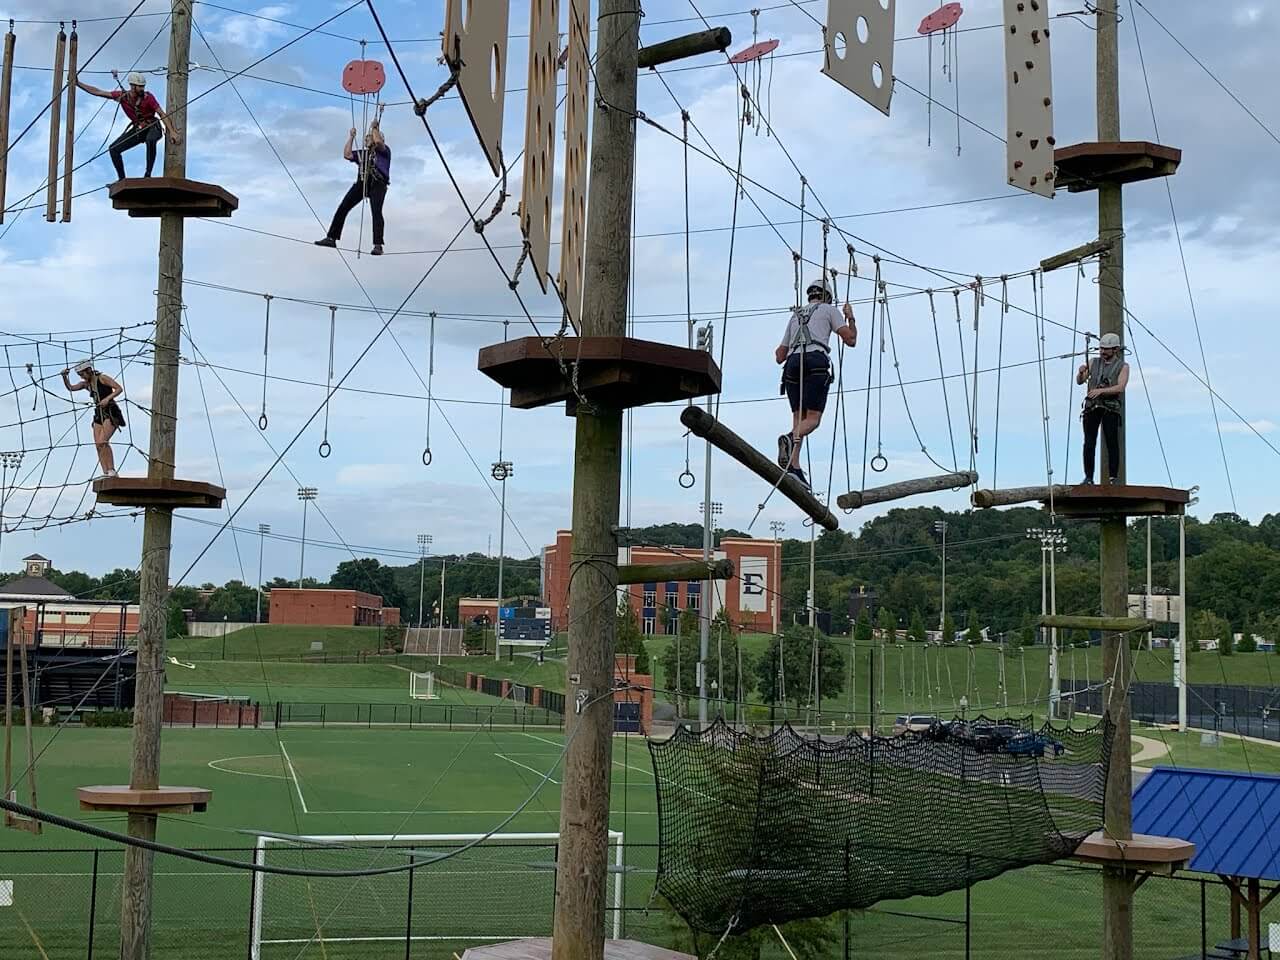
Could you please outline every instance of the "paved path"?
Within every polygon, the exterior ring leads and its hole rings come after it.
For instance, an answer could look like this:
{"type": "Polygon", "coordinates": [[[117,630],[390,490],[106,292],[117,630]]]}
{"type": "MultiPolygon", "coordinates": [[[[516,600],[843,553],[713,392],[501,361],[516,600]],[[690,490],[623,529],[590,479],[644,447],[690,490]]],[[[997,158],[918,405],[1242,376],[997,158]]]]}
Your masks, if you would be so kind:
{"type": "Polygon", "coordinates": [[[1135,769],[1144,770],[1150,769],[1139,765],[1165,757],[1169,752],[1169,747],[1165,742],[1133,734],[1132,740],[1140,749],[1132,755],[1131,762],[1135,769]]]}

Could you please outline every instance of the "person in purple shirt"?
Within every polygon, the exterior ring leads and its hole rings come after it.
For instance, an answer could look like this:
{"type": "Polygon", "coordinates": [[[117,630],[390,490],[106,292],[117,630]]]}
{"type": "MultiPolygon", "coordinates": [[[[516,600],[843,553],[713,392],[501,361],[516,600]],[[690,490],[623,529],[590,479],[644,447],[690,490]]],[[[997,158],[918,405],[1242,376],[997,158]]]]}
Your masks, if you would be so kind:
{"type": "Polygon", "coordinates": [[[383,254],[384,232],[383,206],[390,180],[391,152],[381,131],[380,118],[374,120],[365,139],[365,150],[352,150],[358,130],[351,128],[343,152],[344,158],[357,165],[357,178],[338,206],[325,238],[315,242],[317,246],[335,248],[341,237],[346,218],[363,200],[369,199],[372,215],[373,240],[372,255],[379,256],[383,254]]]}

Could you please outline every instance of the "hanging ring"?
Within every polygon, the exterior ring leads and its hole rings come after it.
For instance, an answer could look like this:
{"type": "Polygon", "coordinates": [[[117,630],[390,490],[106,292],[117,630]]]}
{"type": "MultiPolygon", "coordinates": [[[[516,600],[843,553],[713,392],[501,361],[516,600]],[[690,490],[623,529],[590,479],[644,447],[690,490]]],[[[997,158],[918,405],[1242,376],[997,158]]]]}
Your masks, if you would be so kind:
{"type": "Polygon", "coordinates": [[[320,444],[318,452],[321,458],[327,458],[331,455],[332,449],[331,444],[326,440],[320,444]]]}
{"type": "Polygon", "coordinates": [[[433,458],[432,453],[429,447],[426,447],[422,455],[422,462],[424,466],[431,466],[433,458]]]}
{"type": "Polygon", "coordinates": [[[268,419],[265,413],[259,417],[258,424],[260,430],[265,431],[268,426],[268,419]]]}
{"type": "Polygon", "coordinates": [[[878,453],[870,462],[870,466],[873,471],[879,473],[885,472],[889,465],[888,459],[884,457],[882,453],[878,453]]]}
{"type": "Polygon", "coordinates": [[[684,489],[691,489],[696,483],[696,476],[686,468],[679,476],[678,481],[680,487],[684,489]]]}

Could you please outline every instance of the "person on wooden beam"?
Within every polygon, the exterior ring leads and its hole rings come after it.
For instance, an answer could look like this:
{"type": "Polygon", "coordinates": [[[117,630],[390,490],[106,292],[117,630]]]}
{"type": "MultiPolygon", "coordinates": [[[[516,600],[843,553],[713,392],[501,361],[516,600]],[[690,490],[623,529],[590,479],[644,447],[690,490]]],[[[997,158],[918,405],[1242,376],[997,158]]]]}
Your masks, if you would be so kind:
{"type": "Polygon", "coordinates": [[[383,255],[384,227],[383,206],[390,181],[391,151],[380,128],[381,107],[364,140],[364,150],[352,149],[358,132],[354,127],[350,130],[343,152],[344,159],[357,165],[357,177],[337,208],[326,236],[315,242],[316,246],[334,248],[341,238],[347,215],[368,198],[371,207],[373,237],[372,256],[383,255]]]}
{"type": "MultiPolygon", "coordinates": [[[[146,144],[145,177],[151,177],[157,156],[157,143],[167,131],[170,143],[176,145],[181,142],[180,134],[155,97],[146,90],[146,76],[138,72],[131,72],[127,78],[129,89],[103,90],[77,79],[77,86],[90,95],[117,101],[130,123],[109,148],[109,154],[119,179],[125,179],[126,175],[123,163],[123,153],[138,146],[146,144]]],[[[113,70],[112,75],[118,83],[118,73],[113,70]]]]}
{"type": "Polygon", "coordinates": [[[85,360],[76,365],[75,372],[80,379],[78,383],[72,383],[69,378],[70,369],[61,370],[61,375],[67,389],[72,392],[88,390],[94,406],[92,430],[96,451],[104,478],[117,477],[112,448],[110,442],[116,430],[127,425],[117,401],[124,389],[116,380],[94,368],[91,361],[85,360]]]}
{"type": "Polygon", "coordinates": [[[1101,336],[1099,355],[1080,366],[1077,372],[1077,384],[1087,384],[1087,392],[1082,412],[1084,443],[1083,450],[1084,484],[1094,484],[1097,439],[1100,428],[1104,438],[1108,471],[1107,482],[1117,485],[1120,465],[1119,436],[1123,406],[1123,397],[1129,378],[1129,367],[1123,356],[1124,350],[1117,334],[1109,333],[1101,336]]]}
{"type": "Polygon", "coordinates": [[[811,283],[806,290],[807,305],[793,310],[782,341],[775,350],[775,361],[783,367],[781,391],[787,395],[792,412],[792,429],[778,437],[778,465],[807,486],[808,481],[799,465],[802,439],[816,430],[821,422],[832,378],[832,366],[830,360],[830,337],[833,332],[846,346],[855,347],[857,340],[856,320],[849,304],[845,303],[842,311],[834,308],[832,290],[824,278],[811,283]]]}

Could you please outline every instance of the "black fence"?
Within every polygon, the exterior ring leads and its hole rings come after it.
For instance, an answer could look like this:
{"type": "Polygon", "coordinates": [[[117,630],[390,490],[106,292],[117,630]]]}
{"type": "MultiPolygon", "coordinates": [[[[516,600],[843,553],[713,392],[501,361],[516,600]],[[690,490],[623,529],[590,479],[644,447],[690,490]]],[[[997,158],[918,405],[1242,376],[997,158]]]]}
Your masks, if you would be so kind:
{"type": "MultiPolygon", "coordinates": [[[[128,709],[133,707],[135,694],[136,653],[107,647],[90,648],[78,647],[29,647],[28,652],[28,675],[32,696],[32,707],[38,711],[45,708],[62,711],[80,708],[128,709]]],[[[15,705],[22,704],[23,687],[19,670],[20,660],[16,648],[14,654],[13,696],[15,705]]],[[[5,659],[0,655],[0,686],[5,682],[5,659]]]]}
{"type": "Polygon", "coordinates": [[[486,728],[563,728],[564,715],[543,708],[506,702],[489,705],[458,704],[431,702],[408,704],[376,703],[300,703],[278,702],[271,706],[274,726],[278,728],[294,726],[327,727],[388,727],[445,729],[486,728]]]}
{"type": "MultiPolygon", "coordinates": [[[[550,935],[557,886],[555,838],[488,841],[463,852],[463,840],[405,836],[397,841],[305,848],[265,842],[256,847],[205,851],[244,866],[210,865],[157,853],[151,956],[156,960],[403,960],[447,960],[471,947],[501,940],[550,935]],[[411,863],[420,855],[438,861],[418,869],[362,879],[288,876],[250,872],[251,863],[320,871],[411,863]],[[438,860],[441,852],[458,852],[452,859],[438,860]]],[[[1021,870],[940,897],[883,903],[869,910],[842,912],[824,920],[755,931],[759,960],[785,960],[798,947],[796,955],[823,960],[870,957],[887,960],[1023,960],[1032,955],[1058,960],[1096,960],[1103,938],[1101,873],[1096,869],[1064,863],[1021,870]]],[[[120,849],[55,849],[0,850],[9,903],[0,912],[0,957],[54,960],[105,960],[118,954],[123,858],[120,849]]],[[[1212,956],[1213,946],[1229,937],[1230,894],[1217,878],[1152,876],[1138,891],[1133,911],[1135,959],[1212,956]]],[[[716,950],[715,937],[693,944],[683,923],[654,895],[658,850],[655,845],[610,843],[605,933],[707,956],[716,950]]]]}
{"type": "MultiPolygon", "coordinates": [[[[1188,726],[1196,728],[1280,741],[1280,687],[1265,687],[1207,684],[1189,684],[1187,691],[1188,726]]],[[[1132,717],[1135,721],[1156,724],[1176,723],[1178,719],[1178,689],[1172,684],[1142,681],[1132,683],[1130,688],[1132,717]]],[[[1090,690],[1074,694],[1077,712],[1101,714],[1106,690],[1090,690]]]]}

